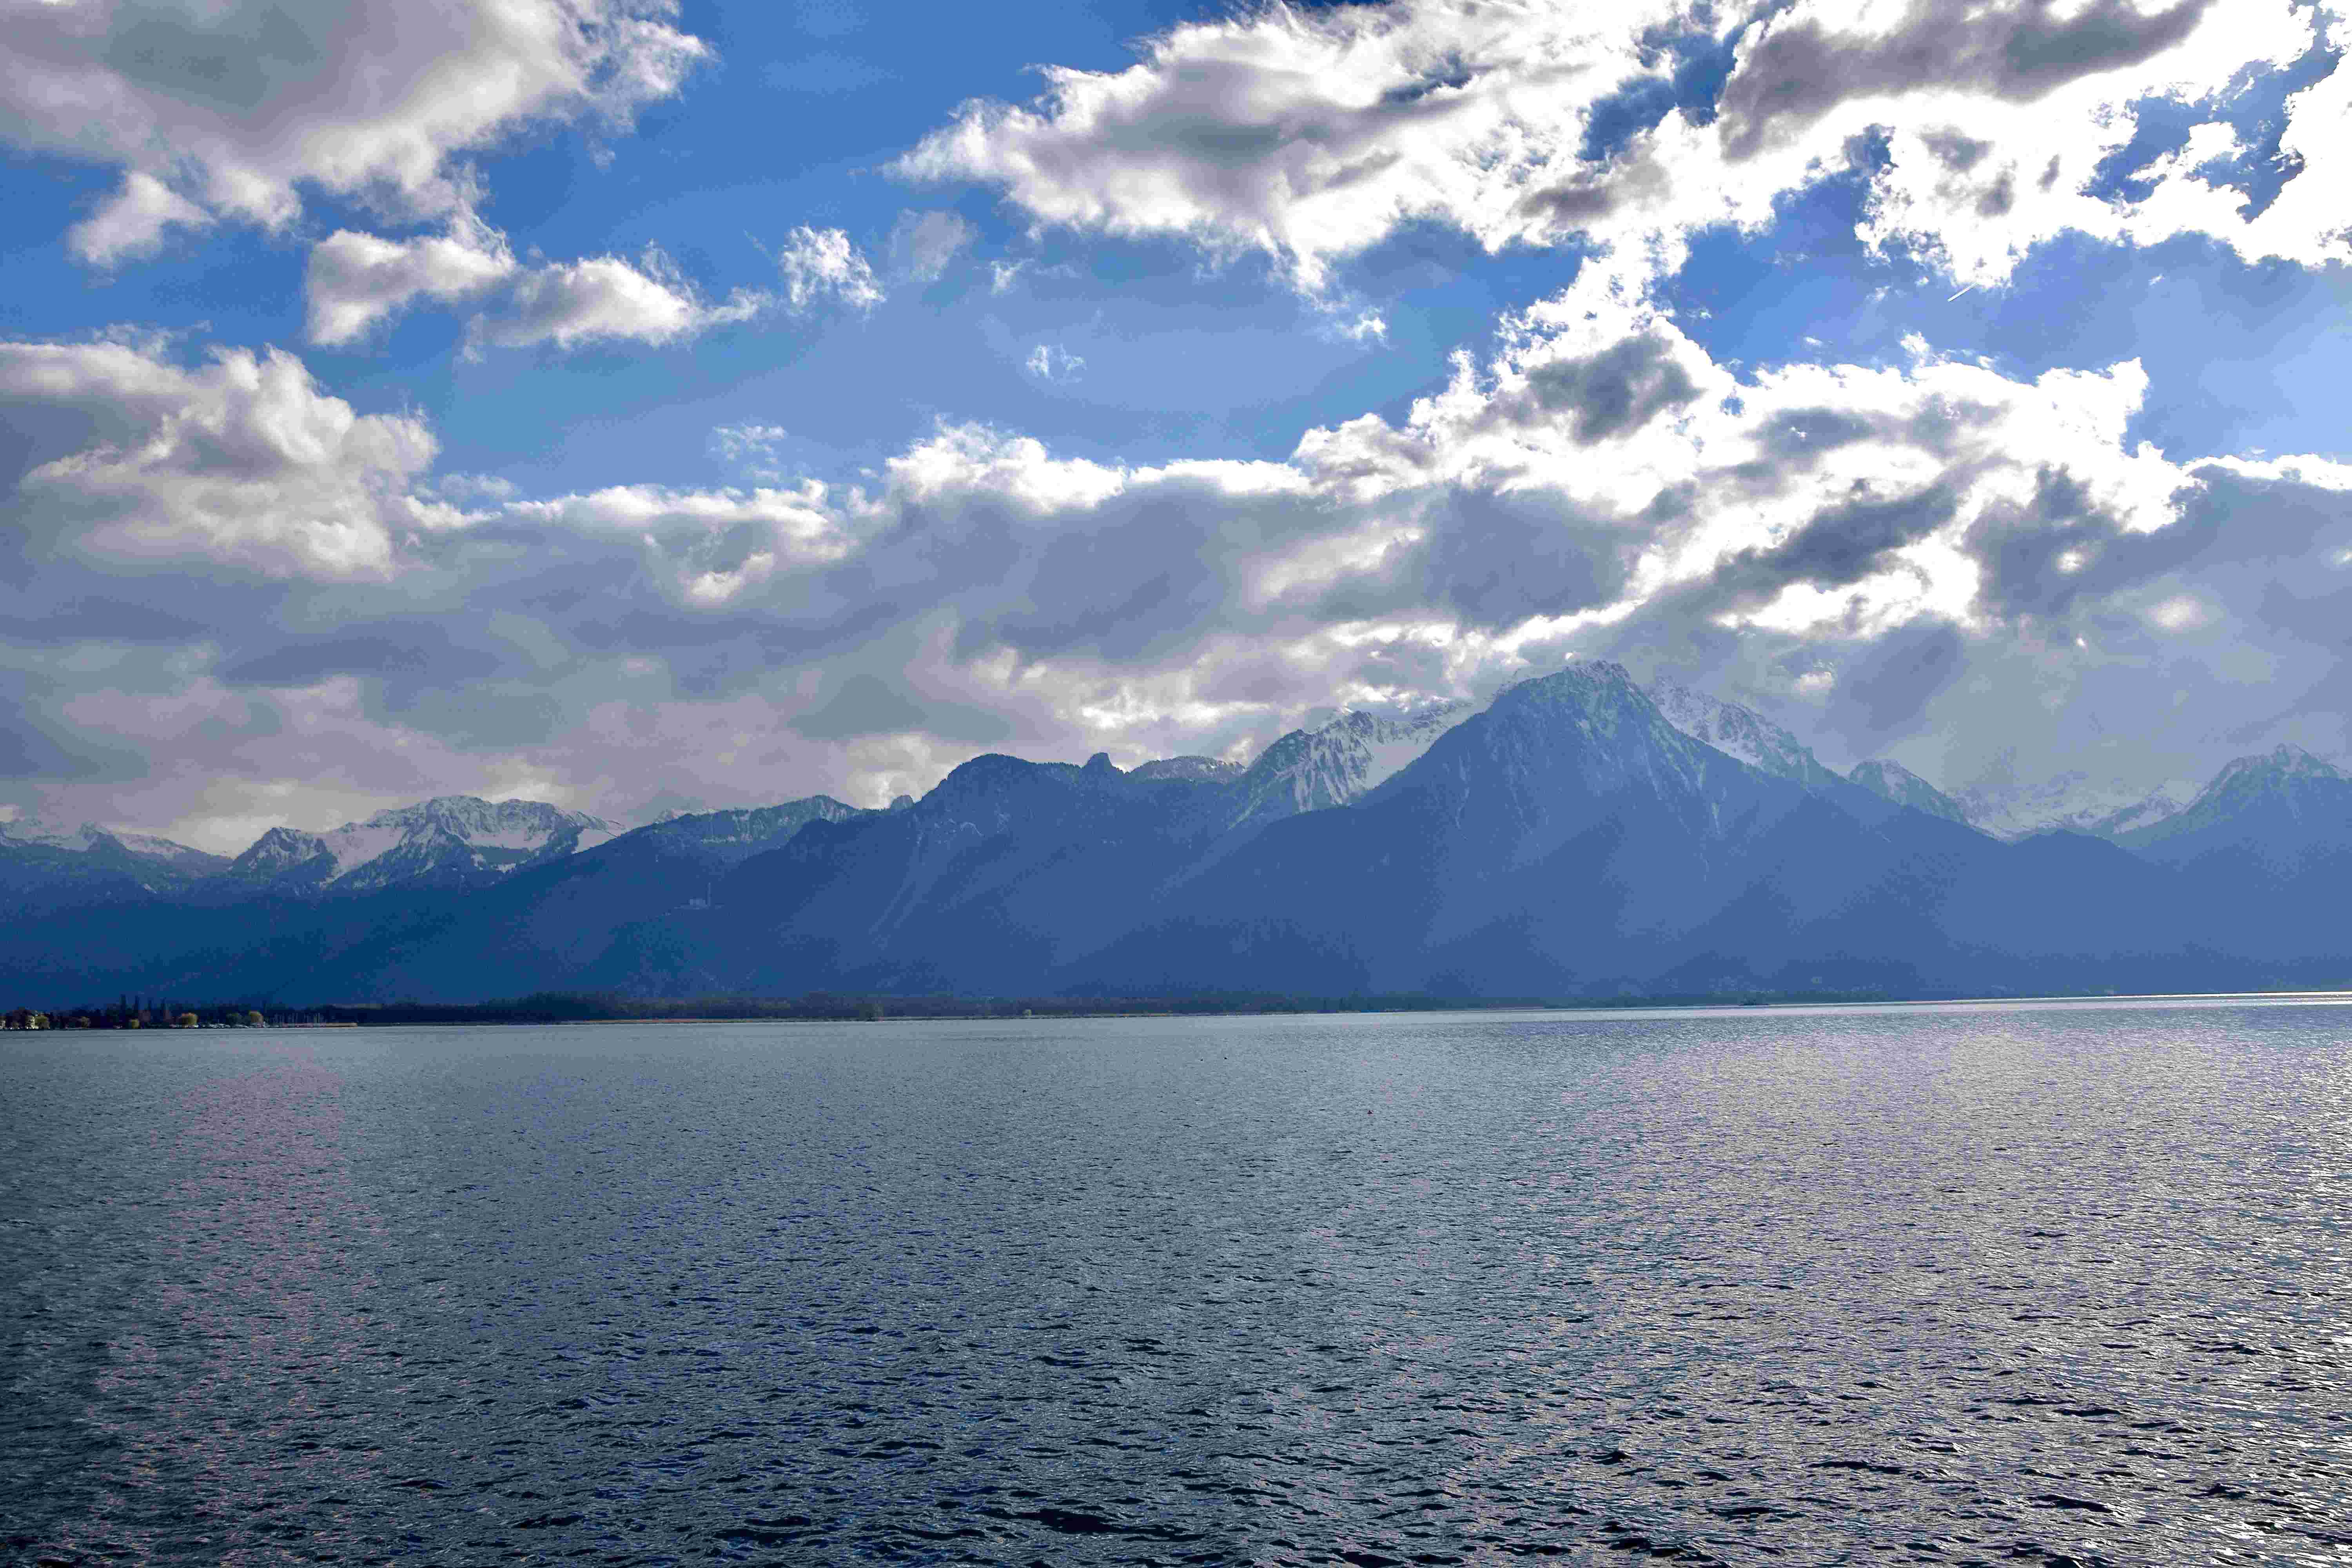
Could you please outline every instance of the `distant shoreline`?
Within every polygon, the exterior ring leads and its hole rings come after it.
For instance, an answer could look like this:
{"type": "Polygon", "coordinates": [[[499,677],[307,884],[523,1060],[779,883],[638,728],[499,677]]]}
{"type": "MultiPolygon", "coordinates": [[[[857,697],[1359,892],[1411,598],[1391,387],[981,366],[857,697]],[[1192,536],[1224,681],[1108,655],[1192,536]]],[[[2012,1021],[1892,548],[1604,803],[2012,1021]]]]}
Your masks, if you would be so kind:
{"type": "Polygon", "coordinates": [[[461,1005],[362,1005],[315,1009],[326,1026],[477,1026],[484,1025],[554,1025],[903,1022],[1045,1022],[1163,1017],[1331,1016],[1367,1014],[1526,1014],[1581,1015],[1853,1010],[1903,1008],[2092,1006],[2157,1004],[2285,1004],[2352,1005],[2352,989],[2305,988],[2266,991],[1914,997],[1827,995],[1580,999],[1497,999],[1395,997],[1139,998],[1108,1002],[1059,998],[1007,1003],[949,998],[858,997],[854,1005],[743,1002],[730,1009],[671,1012],[663,1003],[608,1004],[610,1010],[581,998],[573,1008],[544,1005],[536,998],[461,1005]]]}
{"type": "MultiPolygon", "coordinates": [[[[1923,996],[1836,994],[1687,995],[1654,998],[1460,998],[1406,995],[1347,996],[1217,995],[1193,997],[973,999],[954,997],[846,996],[821,993],[797,999],[717,998],[646,1000],[553,994],[472,1004],[340,1004],[282,1009],[235,1004],[205,1004],[206,1012],[229,1016],[203,1027],[253,1027],[243,1020],[260,1014],[260,1026],[279,1030],[382,1027],[465,1028],[498,1026],[810,1024],[915,1022],[1052,1023],[1127,1018],[1334,1016],[1370,1014],[1510,1014],[1588,1017],[1911,1009],[2054,1008],[2178,1005],[2352,1005],[2352,988],[2296,987],[2265,991],[1923,996]]],[[[121,1021],[73,1024],[58,1014],[30,1026],[59,1033],[124,1028],[121,1021]]]]}

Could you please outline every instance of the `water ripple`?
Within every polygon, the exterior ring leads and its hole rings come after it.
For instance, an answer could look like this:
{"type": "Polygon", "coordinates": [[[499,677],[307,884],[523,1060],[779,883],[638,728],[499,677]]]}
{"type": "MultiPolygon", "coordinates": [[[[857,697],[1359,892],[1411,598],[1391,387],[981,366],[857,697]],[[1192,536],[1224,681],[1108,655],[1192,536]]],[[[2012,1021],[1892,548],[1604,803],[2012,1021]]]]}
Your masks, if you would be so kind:
{"type": "Polygon", "coordinates": [[[0,1552],[37,1562],[1394,1563],[1497,1562],[2352,1563],[2347,1176],[2352,1049],[2336,1007],[2117,1008],[411,1032],[8,1040],[0,1056],[10,1110],[1,1147],[0,1552]]]}

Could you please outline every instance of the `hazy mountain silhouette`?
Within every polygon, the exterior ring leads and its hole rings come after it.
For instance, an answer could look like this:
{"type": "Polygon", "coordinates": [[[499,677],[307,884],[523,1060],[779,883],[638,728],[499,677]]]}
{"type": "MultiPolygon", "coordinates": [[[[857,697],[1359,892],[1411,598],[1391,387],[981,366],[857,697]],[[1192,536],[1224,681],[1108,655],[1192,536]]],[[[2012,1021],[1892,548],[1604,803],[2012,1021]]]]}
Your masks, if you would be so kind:
{"type": "Polygon", "coordinates": [[[1246,768],[1201,757],[1119,770],[1099,754],[1083,767],[986,755],[959,767],[923,798],[869,812],[822,796],[772,807],[687,815],[582,847],[603,825],[541,806],[434,801],[327,836],[268,835],[229,871],[208,876],[89,843],[78,851],[0,841],[0,878],[78,857],[87,905],[0,928],[0,973],[50,999],[133,991],[290,1000],[478,999],[559,987],[635,994],[887,992],[1163,994],[1244,990],[1586,996],[1851,990],[1919,993],[2184,989],[2336,981],[2352,970],[2330,900],[2352,869],[2352,775],[2291,748],[2233,763],[2186,808],[2111,840],[2064,830],[2004,842],[1969,825],[1952,798],[1890,763],[1839,776],[1759,714],[1678,689],[1664,708],[1617,666],[1598,663],[1521,682],[1487,704],[1397,716],[1351,712],[1276,742],[1246,768]]]}

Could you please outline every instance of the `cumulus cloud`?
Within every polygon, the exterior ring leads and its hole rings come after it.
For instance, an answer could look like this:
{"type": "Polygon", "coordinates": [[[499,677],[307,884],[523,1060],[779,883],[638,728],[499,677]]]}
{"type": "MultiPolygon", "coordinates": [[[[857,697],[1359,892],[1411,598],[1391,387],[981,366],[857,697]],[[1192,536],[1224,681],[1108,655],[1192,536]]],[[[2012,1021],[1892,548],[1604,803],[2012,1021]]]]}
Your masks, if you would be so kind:
{"type": "Polygon", "coordinates": [[[721,605],[736,599],[780,574],[839,559],[847,551],[851,522],[828,500],[824,488],[811,481],[795,489],[692,491],[644,485],[617,487],[551,500],[515,502],[512,514],[574,530],[634,541],[643,548],[648,571],[674,600],[690,605],[721,605]]]}
{"type": "Polygon", "coordinates": [[[103,200],[90,217],[72,226],[68,233],[68,250],[84,261],[104,267],[150,253],[163,244],[169,228],[197,229],[211,225],[211,214],[178,195],[155,175],[134,169],[126,175],[121,187],[103,200]]]}
{"type": "Polygon", "coordinates": [[[316,344],[339,345],[352,343],[419,297],[447,303],[478,297],[514,276],[518,267],[502,236],[470,221],[444,233],[398,240],[362,232],[340,229],[312,247],[306,276],[309,339],[316,344]]]}
{"type": "Polygon", "coordinates": [[[591,342],[674,343],[718,326],[753,319],[772,302],[758,290],[739,290],[723,303],[709,303],[659,249],[650,249],[635,262],[612,256],[525,267],[515,259],[503,236],[467,217],[444,233],[398,240],[347,230],[336,232],[312,248],[307,277],[309,334],[314,343],[341,346],[355,342],[420,297],[446,303],[475,301],[482,307],[468,327],[472,342],[510,348],[550,342],[563,350],[591,342]]]}
{"type": "MultiPolygon", "coordinates": [[[[1895,747],[1911,765],[1958,786],[2029,737],[2150,781],[2209,772],[2249,725],[2303,739],[2351,698],[2334,654],[2352,597],[2352,475],[2321,459],[2182,465],[2129,437],[2144,383],[2135,365],[2021,379],[1925,352],[1900,366],[1799,366],[1736,377],[1649,307],[1591,285],[1508,323],[1505,346],[1395,420],[1368,416],[1311,433],[1285,461],[1101,464],[982,426],[949,426],[898,453],[867,486],[620,487],[536,499],[446,481],[482,510],[417,519],[431,435],[411,420],[368,424],[319,394],[289,358],[226,356],[190,369],[137,345],[14,348],[1,363],[13,428],[47,433],[10,505],[48,531],[44,605],[12,610],[8,637],[73,648],[89,677],[21,693],[26,733],[56,737],[43,776],[110,820],[239,823],[217,780],[286,781],[327,756],[348,794],[483,788],[491,777],[566,781],[571,802],[621,816],[664,789],[724,803],[827,790],[876,804],[986,748],[1067,756],[1246,751],[1323,705],[1478,693],[1574,653],[1681,668],[1780,702],[1840,762],[1895,747]],[[73,752],[71,709],[188,763],[167,778],[73,752]],[[121,566],[229,559],[264,573],[190,596],[121,566]]],[[[721,449],[765,450],[776,432],[751,426],[714,436],[721,449]]]]}
{"type": "Polygon", "coordinates": [[[1461,0],[1401,0],[1307,12],[1279,7],[1181,26],[1150,40],[1125,71],[1047,70],[1047,94],[1029,106],[974,102],[897,163],[911,180],[985,182],[1038,221],[1117,236],[1181,236],[1219,253],[1267,253],[1310,291],[1327,289],[1333,267],[1413,222],[1443,222],[1492,249],[1577,237],[1613,251],[1622,274],[1676,264],[1690,234],[1713,224],[1760,227],[1783,195],[1850,172],[1871,183],[1870,238],[1940,254],[1968,281],[1997,282],[2032,245],[2065,229],[2144,243],[2176,233],[2209,234],[2250,258],[2345,259],[2346,72],[2337,71],[2290,100],[2284,142],[2302,162],[2284,197],[2250,218],[2242,196],[2202,173],[2221,146],[2230,90],[2250,71],[2284,67],[2314,46],[2315,11],[2281,0],[2034,3],[1994,8],[1832,0],[1693,9],[1672,2],[1529,10],[1461,0]],[[2133,141],[2137,106],[2154,100],[2201,106],[2211,127],[2193,153],[2137,170],[2141,195],[2104,190],[2094,177],[2133,141]],[[1717,101],[1680,101],[1667,47],[1731,61],[1717,101]]]}
{"type": "MultiPolygon", "coordinates": [[[[430,474],[434,434],[413,414],[357,414],[280,352],[180,359],[167,343],[0,344],[13,549],[42,565],[41,595],[0,554],[0,653],[46,676],[1,689],[45,778],[88,777],[108,819],[252,821],[252,795],[331,773],[337,800],[568,781],[576,803],[618,816],[663,791],[721,803],[829,790],[874,803],[988,747],[1041,754],[1240,752],[1323,705],[1472,694],[1570,656],[1621,656],[1778,700],[1837,763],[1887,749],[1953,788],[2027,752],[2097,754],[2120,775],[2189,776],[2269,735],[2340,751],[2352,688],[2335,658],[2352,600],[2352,473],[2320,458],[2186,462],[2135,437],[2148,379],[2131,359],[2024,376],[1913,343],[1901,362],[1739,369],[1690,339],[1651,288],[1696,227],[1767,222],[1787,194],[1843,173],[1865,188],[1865,238],[1938,253],[1961,279],[1997,283],[2033,244],[2072,229],[2132,243],[2188,232],[2307,262],[2340,257],[2342,69],[2289,98],[2282,144],[2304,163],[2259,213],[2224,178],[2245,139],[2217,117],[2128,170],[2148,97],[2218,116],[2245,69],[2310,47],[2310,6],[2103,1],[1974,10],[1804,0],[1761,13],[1501,8],[1403,0],[1389,8],[1250,13],[1172,30],[1124,73],[1057,73],[1038,106],[972,109],[906,160],[906,173],[992,181],[1041,221],[1272,253],[1322,305],[1322,328],[1380,339],[1333,268],[1413,220],[1446,223],[1492,247],[1582,238],[1601,251],[1564,293],[1498,322],[1498,342],[1406,411],[1311,429],[1283,461],[1090,462],[1008,430],[946,425],[852,485],[780,478],[774,425],[714,430],[735,484],[701,489],[657,479],[555,495],[430,474]],[[79,723],[181,758],[165,782],[74,745],[79,723]],[[1719,98],[1675,97],[1667,53],[1687,44],[1729,68],[1719,98]],[[231,563],[198,595],[165,571],[231,563]],[[240,816],[215,787],[249,782],[240,816]]],[[[671,343],[763,306],[756,295],[708,304],[661,257],[526,262],[454,199],[419,238],[334,232],[310,258],[312,339],[351,344],[420,300],[463,310],[476,344],[671,343]]],[[[883,279],[843,230],[795,229],[778,260],[792,310],[878,306],[883,279]]],[[[893,279],[937,278],[972,240],[961,217],[903,217],[886,256],[893,279]]],[[[110,255],[218,215],[177,172],[124,197],[177,216],[123,220],[110,255]]],[[[1078,368],[1060,344],[1034,343],[1024,364],[1051,382],[1078,368]]]]}
{"type": "Polygon", "coordinates": [[[155,569],[213,562],[275,574],[354,579],[388,577],[403,536],[462,526],[466,513],[415,491],[437,448],[432,433],[415,416],[358,414],[348,403],[322,392],[298,360],[281,352],[220,351],[193,368],[174,363],[155,344],[0,342],[0,400],[23,439],[8,506],[28,542],[70,553],[155,569]]]}
{"type": "Polygon", "coordinates": [[[841,229],[815,229],[803,225],[792,230],[779,256],[779,268],[784,280],[787,299],[793,310],[805,310],[827,296],[858,310],[869,310],[883,300],[886,295],[869,262],[841,229]]]}
{"type": "Polygon", "coordinates": [[[479,340],[506,348],[549,342],[566,349],[591,342],[631,342],[656,345],[677,342],[717,326],[749,321],[769,307],[769,297],[758,291],[740,290],[721,304],[707,303],[657,249],[635,263],[612,256],[541,267],[521,273],[502,305],[476,319],[474,330],[479,340]]]}
{"type": "Polygon", "coordinates": [[[349,0],[290,8],[268,0],[225,0],[197,7],[159,0],[116,0],[105,5],[22,4],[7,6],[8,61],[0,73],[0,141],[121,168],[124,183],[68,239],[78,256],[104,264],[152,249],[168,227],[231,218],[280,228],[300,214],[306,187],[361,198],[413,218],[451,215],[467,205],[470,182],[463,160],[530,124],[563,121],[625,122],[639,106],[673,95],[709,51],[675,24],[675,0],[465,0],[424,8],[393,0],[349,0]]]}

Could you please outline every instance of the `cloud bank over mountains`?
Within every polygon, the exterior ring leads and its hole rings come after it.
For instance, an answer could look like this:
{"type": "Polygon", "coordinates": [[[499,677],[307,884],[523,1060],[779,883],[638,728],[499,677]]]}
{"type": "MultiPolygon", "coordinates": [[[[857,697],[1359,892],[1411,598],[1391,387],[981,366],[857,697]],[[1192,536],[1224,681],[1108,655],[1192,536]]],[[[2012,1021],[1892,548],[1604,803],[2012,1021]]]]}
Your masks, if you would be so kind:
{"type": "Polygon", "coordinates": [[[274,825],[320,829],[428,795],[513,795],[631,820],[667,804],[755,805],[823,791],[876,806],[977,754],[1243,757],[1321,710],[1476,698],[1572,658],[1617,659],[1771,711],[1838,768],[1883,755],[1956,795],[2081,776],[2133,798],[2277,742],[2352,752],[2339,653],[2352,582],[2352,453],[2168,452],[2147,438],[2151,357],[2063,353],[2068,321],[2053,310],[2044,366],[1939,344],[1927,312],[1894,353],[1842,361],[1803,333],[1809,258],[1835,239],[1886,271],[1839,310],[1910,310],[1907,267],[1938,291],[2011,289],[2054,247],[2090,247],[2149,283],[2189,256],[2252,294],[2289,275],[2342,293],[2352,252],[2352,87],[2340,9],[2281,4],[1510,7],[1402,2],[1179,21],[1116,68],[1052,67],[1037,100],[942,100],[888,163],[904,210],[859,234],[819,210],[761,215],[770,270],[719,279],[698,240],[672,250],[602,239],[551,258],[488,216],[519,142],[581,127],[625,158],[635,116],[692,117],[700,79],[728,62],[666,5],[497,4],[408,26],[360,4],[301,27],[270,6],[32,5],[0,89],[0,138],[121,182],[49,243],[113,275],[245,228],[292,254],[299,292],[270,342],[222,342],[194,324],[50,333],[21,313],[1,344],[0,802],[234,850],[274,825]],[[528,350],[588,390],[634,355],[668,355],[679,396],[714,402],[748,342],[821,358],[935,310],[994,321],[1009,369],[1046,397],[1123,396],[1104,336],[1020,337],[992,314],[1045,291],[1109,310],[1119,280],[1073,259],[1176,247],[1204,300],[1261,269],[1306,300],[1300,333],[1378,308],[1360,351],[1381,356],[1418,297],[1384,282],[1402,255],[1429,289],[1541,258],[1551,282],[1490,310],[1413,394],[1327,408],[1276,450],[1133,459],[975,404],[942,404],[919,353],[887,364],[920,427],[865,464],[809,466],[793,454],[802,403],[705,420],[691,458],[630,474],[586,460],[526,486],[444,462],[494,406],[391,398],[365,368],[434,310],[450,317],[449,363],[528,350]],[[1679,293],[1726,235],[1773,258],[1754,288],[1793,299],[1769,352],[1730,342],[1679,293]]]}

